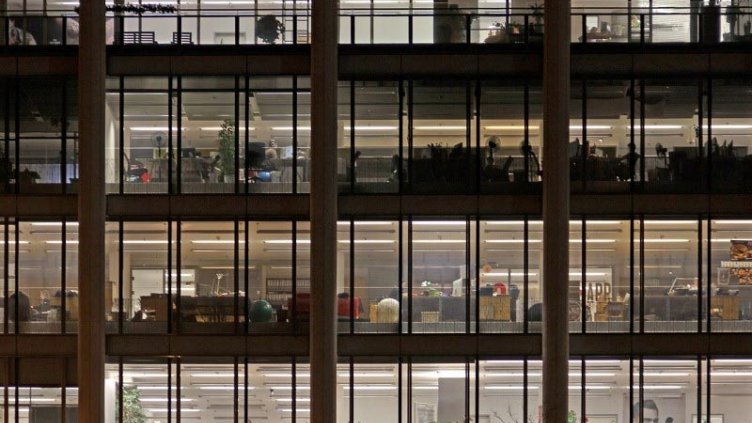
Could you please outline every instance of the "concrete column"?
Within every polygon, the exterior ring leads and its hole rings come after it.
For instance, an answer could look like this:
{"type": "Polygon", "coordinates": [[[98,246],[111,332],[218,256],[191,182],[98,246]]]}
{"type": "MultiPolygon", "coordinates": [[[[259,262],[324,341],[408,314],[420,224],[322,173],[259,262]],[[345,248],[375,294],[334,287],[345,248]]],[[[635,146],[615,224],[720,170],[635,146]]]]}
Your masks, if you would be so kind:
{"type": "Polygon", "coordinates": [[[337,244],[336,233],[337,211],[337,136],[338,28],[338,2],[334,0],[315,0],[312,4],[311,87],[311,151],[312,162],[310,202],[311,234],[311,283],[312,303],[310,323],[311,405],[311,423],[330,423],[336,417],[336,367],[337,359],[336,336],[336,320],[337,244]]]}
{"type": "Polygon", "coordinates": [[[104,423],[104,391],[105,329],[104,325],[105,277],[104,235],[105,221],[105,147],[104,143],[105,129],[105,77],[106,73],[105,36],[105,0],[82,0],[80,7],[80,34],[78,74],[79,78],[79,151],[80,173],[78,198],[79,234],[79,286],[80,306],[78,347],[79,423],[104,423]]]}
{"type": "Polygon", "coordinates": [[[568,410],[568,361],[569,349],[568,326],[568,262],[569,234],[568,230],[569,210],[569,162],[567,152],[569,133],[570,59],[570,0],[546,1],[545,8],[544,65],[544,127],[543,150],[543,218],[544,223],[543,244],[543,346],[543,423],[566,423],[568,410]]]}

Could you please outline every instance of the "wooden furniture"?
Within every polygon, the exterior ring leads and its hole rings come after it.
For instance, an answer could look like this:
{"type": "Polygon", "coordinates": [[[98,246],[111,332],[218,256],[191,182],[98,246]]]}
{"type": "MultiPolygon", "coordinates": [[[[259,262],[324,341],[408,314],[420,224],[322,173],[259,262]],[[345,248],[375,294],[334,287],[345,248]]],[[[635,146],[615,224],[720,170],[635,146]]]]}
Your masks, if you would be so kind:
{"type": "Polygon", "coordinates": [[[480,296],[480,320],[491,321],[511,321],[511,299],[509,295],[504,295],[500,296],[480,296]]]}
{"type": "Polygon", "coordinates": [[[722,320],[739,320],[740,316],[740,298],[737,296],[717,296],[711,296],[711,317],[715,318],[719,318],[722,320]]]}

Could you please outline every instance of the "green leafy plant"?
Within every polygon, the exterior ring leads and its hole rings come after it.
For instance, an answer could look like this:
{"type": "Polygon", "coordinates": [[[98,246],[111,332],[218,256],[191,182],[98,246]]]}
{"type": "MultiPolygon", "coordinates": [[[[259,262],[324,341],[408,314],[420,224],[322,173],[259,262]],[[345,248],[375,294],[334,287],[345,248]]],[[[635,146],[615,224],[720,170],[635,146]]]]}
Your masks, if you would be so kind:
{"type": "Polygon", "coordinates": [[[223,177],[234,176],[235,174],[235,132],[236,130],[235,125],[231,120],[226,120],[221,124],[221,128],[218,134],[219,142],[218,151],[220,158],[219,166],[222,173],[223,177]]]}
{"type": "Polygon", "coordinates": [[[129,387],[124,387],[122,395],[123,407],[123,423],[146,423],[147,418],[140,400],[140,392],[137,387],[133,386],[129,387]]]}
{"type": "Polygon", "coordinates": [[[532,11],[532,15],[534,19],[536,25],[541,25],[544,14],[544,5],[536,3],[530,6],[530,7],[532,11]]]}
{"type": "Polygon", "coordinates": [[[276,40],[278,40],[285,30],[285,25],[273,15],[263,15],[256,23],[256,37],[260,39],[267,44],[274,44],[276,40]]]}

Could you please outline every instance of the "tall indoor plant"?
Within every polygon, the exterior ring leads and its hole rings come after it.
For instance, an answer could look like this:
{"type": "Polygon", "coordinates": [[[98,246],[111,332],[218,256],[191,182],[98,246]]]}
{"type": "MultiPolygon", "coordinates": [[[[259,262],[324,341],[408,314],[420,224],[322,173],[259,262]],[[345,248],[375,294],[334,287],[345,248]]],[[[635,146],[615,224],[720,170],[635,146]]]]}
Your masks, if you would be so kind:
{"type": "Polygon", "coordinates": [[[122,395],[123,407],[123,423],[146,423],[147,417],[140,400],[140,392],[136,386],[132,386],[128,387],[124,387],[122,395]]]}
{"type": "Polygon", "coordinates": [[[235,174],[235,157],[236,153],[235,148],[235,124],[230,120],[226,120],[221,124],[221,128],[218,134],[219,141],[218,152],[220,157],[219,166],[224,182],[232,182],[235,174]]]}

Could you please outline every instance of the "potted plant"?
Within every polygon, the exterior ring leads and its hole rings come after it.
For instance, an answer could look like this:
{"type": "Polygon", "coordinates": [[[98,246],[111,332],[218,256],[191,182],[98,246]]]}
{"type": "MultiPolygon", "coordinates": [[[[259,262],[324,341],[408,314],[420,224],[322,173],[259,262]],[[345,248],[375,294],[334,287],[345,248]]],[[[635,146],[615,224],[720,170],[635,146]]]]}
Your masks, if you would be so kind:
{"type": "Polygon", "coordinates": [[[234,124],[231,120],[226,120],[221,124],[221,128],[218,134],[219,169],[220,169],[224,182],[232,182],[235,174],[235,133],[236,129],[234,124]]]}
{"type": "Polygon", "coordinates": [[[27,168],[18,173],[18,179],[19,183],[23,185],[34,184],[38,179],[42,179],[38,172],[34,171],[31,171],[27,168]]]}
{"type": "Polygon", "coordinates": [[[130,387],[124,387],[122,395],[123,407],[123,419],[122,423],[146,423],[147,418],[140,400],[140,392],[137,387],[132,386],[130,387]]]}
{"type": "Polygon", "coordinates": [[[273,15],[263,15],[256,23],[256,37],[261,40],[266,44],[275,44],[276,40],[278,40],[285,30],[285,25],[273,15]]]}
{"type": "Polygon", "coordinates": [[[543,34],[543,29],[544,5],[542,4],[536,3],[530,6],[532,11],[532,15],[534,24],[531,26],[533,31],[532,32],[536,34],[543,34]]]}

